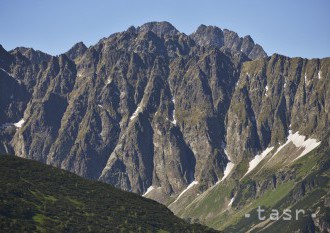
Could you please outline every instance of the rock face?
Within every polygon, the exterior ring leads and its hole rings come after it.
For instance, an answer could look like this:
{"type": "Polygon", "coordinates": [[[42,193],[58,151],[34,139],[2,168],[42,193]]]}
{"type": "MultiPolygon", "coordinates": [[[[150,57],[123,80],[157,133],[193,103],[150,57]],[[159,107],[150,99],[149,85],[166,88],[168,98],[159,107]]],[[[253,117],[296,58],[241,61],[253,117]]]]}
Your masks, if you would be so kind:
{"type": "Polygon", "coordinates": [[[254,43],[250,36],[240,37],[234,32],[214,27],[201,25],[190,37],[182,33],[166,22],[151,22],[137,28],[131,27],[126,31],[114,34],[101,40],[95,45],[88,48],[82,43],[77,44],[65,54],[53,57],[31,49],[18,48],[9,52],[0,47],[0,104],[3,111],[0,115],[0,124],[4,126],[0,136],[0,153],[14,153],[18,156],[33,159],[65,169],[90,179],[98,179],[120,188],[141,194],[148,192],[149,197],[163,203],[168,204],[192,187],[198,187],[197,192],[202,192],[222,179],[229,160],[238,167],[236,176],[240,179],[243,171],[254,156],[268,147],[277,147],[285,142],[290,130],[318,140],[326,140],[329,127],[330,91],[329,80],[330,58],[314,59],[290,58],[275,54],[269,58],[260,45],[254,43]],[[18,128],[5,123],[18,121],[24,118],[24,123],[18,128]]]}
{"type": "Polygon", "coordinates": [[[40,51],[36,51],[33,49],[31,48],[19,47],[9,52],[14,53],[19,53],[25,57],[33,63],[38,64],[42,63],[43,62],[49,62],[51,59],[51,55],[49,55],[40,51]]]}
{"type": "Polygon", "coordinates": [[[274,146],[285,141],[290,129],[295,132],[299,131],[302,135],[307,135],[320,139],[325,137],[329,124],[329,119],[330,99],[329,92],[330,88],[328,80],[329,74],[330,59],[316,59],[310,60],[299,58],[290,58],[275,54],[268,58],[244,63],[237,86],[233,95],[231,105],[227,117],[227,150],[234,162],[240,162],[245,156],[254,155],[270,146],[274,146]]]}
{"type": "Polygon", "coordinates": [[[209,26],[201,25],[191,36],[196,42],[199,46],[209,47],[209,46],[218,48],[229,49],[233,51],[239,51],[243,53],[253,60],[256,59],[267,57],[267,55],[263,49],[260,45],[254,43],[253,39],[248,35],[242,38],[239,37],[237,33],[229,30],[225,29],[223,31],[219,28],[214,26],[209,26]]]}
{"type": "Polygon", "coordinates": [[[69,58],[74,61],[74,60],[78,58],[78,59],[82,57],[86,51],[87,49],[86,45],[82,42],[78,42],[80,43],[75,44],[70,50],[65,53],[68,57],[69,58]]]}

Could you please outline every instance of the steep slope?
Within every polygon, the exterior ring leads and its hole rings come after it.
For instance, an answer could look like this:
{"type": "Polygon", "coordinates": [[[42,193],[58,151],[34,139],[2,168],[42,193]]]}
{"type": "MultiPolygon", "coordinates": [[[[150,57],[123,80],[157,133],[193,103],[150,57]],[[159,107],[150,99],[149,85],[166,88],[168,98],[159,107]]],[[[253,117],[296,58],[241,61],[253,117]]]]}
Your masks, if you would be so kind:
{"type": "MultiPolygon", "coordinates": [[[[244,54],[237,51],[221,51],[217,48],[200,47],[189,37],[179,32],[167,22],[152,22],[137,28],[131,27],[127,31],[112,35],[87,49],[80,42],[66,54],[76,61],[72,63],[65,55],[54,57],[47,63],[37,64],[26,58],[27,67],[35,67],[36,71],[28,77],[29,72],[23,70],[27,89],[31,96],[23,113],[18,113],[25,123],[17,130],[12,142],[15,153],[20,157],[31,158],[69,170],[84,177],[105,181],[123,189],[143,194],[152,186],[159,187],[160,194],[154,197],[165,204],[171,195],[177,195],[195,180],[202,180],[209,186],[220,179],[227,160],[220,143],[225,140],[225,118],[242,62],[250,60],[244,54]]],[[[5,71],[15,76],[19,65],[10,61],[5,71]]],[[[21,56],[22,49],[17,49],[8,55],[8,60],[14,60],[21,56]]]]}
{"type": "Polygon", "coordinates": [[[330,228],[328,217],[330,213],[329,205],[330,195],[329,189],[330,185],[329,156],[330,150],[329,139],[319,146],[316,150],[301,158],[296,160],[290,160],[286,157],[293,154],[300,149],[288,144],[279,151],[274,149],[268,155],[258,166],[247,175],[240,179],[237,171],[232,172],[228,178],[212,187],[175,213],[180,216],[188,219],[193,222],[200,222],[221,230],[225,232],[311,232],[319,231],[320,232],[329,232],[330,228]],[[283,211],[288,208],[291,211],[292,221],[287,221],[283,220],[283,211]],[[262,215],[265,219],[258,219],[257,210],[259,206],[266,211],[262,215]],[[270,218],[273,208],[279,212],[279,220],[270,218]],[[305,212],[296,220],[296,211],[301,209],[305,212]],[[244,216],[248,213],[248,217],[244,216]]]}
{"type": "Polygon", "coordinates": [[[174,216],[165,206],[131,193],[125,192],[99,182],[85,180],[71,173],[32,161],[10,156],[0,156],[0,180],[1,184],[0,201],[0,228],[6,232],[105,232],[217,232],[203,226],[195,224],[191,225],[174,216]]]}
{"type": "Polygon", "coordinates": [[[325,129],[329,128],[330,90],[329,82],[330,70],[330,58],[309,60],[300,58],[290,58],[275,54],[272,56],[262,60],[247,62],[243,66],[238,84],[232,99],[231,106],[228,112],[227,121],[227,150],[234,163],[240,162],[244,156],[249,156],[263,150],[268,147],[276,145],[285,141],[290,129],[303,135],[318,138],[320,141],[326,134],[325,129]]]}
{"type": "Polygon", "coordinates": [[[47,158],[49,149],[57,137],[63,115],[66,110],[68,103],[68,96],[72,90],[76,77],[75,64],[64,55],[57,57],[53,57],[47,66],[43,67],[39,73],[40,77],[37,79],[32,96],[24,112],[24,125],[19,129],[21,133],[14,136],[14,141],[27,141],[33,138],[32,144],[20,143],[15,144],[14,149],[16,154],[33,159],[45,162],[47,158]]]}
{"type": "MultiPolygon", "coordinates": [[[[201,187],[194,186],[177,200],[168,206],[181,217],[192,219],[225,231],[244,232],[258,225],[252,232],[263,229],[267,226],[266,232],[272,231],[277,226],[288,227],[283,223],[270,221],[266,222],[258,221],[255,217],[244,221],[244,214],[256,209],[258,205],[265,205],[269,212],[273,207],[282,209],[298,206],[316,211],[314,205],[321,208],[324,214],[328,217],[327,201],[329,193],[328,176],[329,130],[329,58],[309,60],[298,58],[289,58],[275,54],[271,57],[259,60],[244,63],[230,105],[226,119],[226,136],[225,150],[229,160],[226,171],[226,179],[218,182],[204,192],[200,191],[201,187]],[[322,200],[310,200],[318,192],[322,200]],[[304,158],[308,154],[310,158],[304,158]]],[[[289,225],[293,229],[303,231],[306,222],[310,223],[309,227],[327,229],[329,224],[325,217],[314,221],[308,216],[294,226],[289,225]],[[321,221],[323,226],[316,222],[321,221]]]]}
{"type": "MultiPolygon", "coordinates": [[[[211,224],[222,216],[210,214],[208,208],[195,212],[195,203],[204,203],[199,200],[210,192],[215,201],[219,191],[222,204],[214,209],[221,212],[229,206],[235,206],[238,200],[235,193],[242,181],[252,184],[247,187],[247,198],[256,193],[255,172],[264,172],[278,177],[280,168],[290,164],[294,164],[309,153],[319,149],[321,144],[328,140],[329,116],[329,72],[330,58],[314,59],[290,58],[276,54],[268,57],[260,45],[254,43],[250,36],[240,37],[234,32],[215,27],[201,25],[190,37],[180,32],[168,22],[151,22],[136,28],[132,27],[125,31],[116,33],[87,48],[83,43],[76,44],[65,54],[55,57],[41,56],[40,52],[21,48],[8,52],[0,47],[0,82],[5,93],[0,101],[5,110],[0,119],[2,127],[0,133],[1,153],[14,153],[18,156],[37,160],[75,173],[83,177],[103,181],[122,189],[140,194],[164,204],[178,215],[211,224]],[[228,182],[229,187],[217,188],[228,182]],[[34,58],[46,57],[42,61],[34,58]]],[[[270,184],[270,178],[262,176],[261,183],[270,184]]],[[[249,203],[242,203],[239,208],[244,208],[249,203]]],[[[223,230],[225,226],[215,225],[223,230]]]]}
{"type": "Polygon", "coordinates": [[[33,88],[36,82],[36,78],[41,68],[46,62],[46,61],[39,63],[34,63],[34,61],[40,62],[40,59],[35,58],[42,57],[46,59],[48,55],[33,50],[33,49],[18,48],[8,53],[0,44],[0,106],[2,110],[0,114],[0,153],[7,154],[13,154],[14,152],[10,142],[15,134],[15,128],[18,126],[22,126],[24,112],[28,103],[31,99],[33,88]],[[21,54],[21,50],[27,55],[25,56],[21,54]],[[20,122],[21,123],[16,125],[14,124],[20,122]],[[34,58],[31,60],[28,58],[34,58]]]}

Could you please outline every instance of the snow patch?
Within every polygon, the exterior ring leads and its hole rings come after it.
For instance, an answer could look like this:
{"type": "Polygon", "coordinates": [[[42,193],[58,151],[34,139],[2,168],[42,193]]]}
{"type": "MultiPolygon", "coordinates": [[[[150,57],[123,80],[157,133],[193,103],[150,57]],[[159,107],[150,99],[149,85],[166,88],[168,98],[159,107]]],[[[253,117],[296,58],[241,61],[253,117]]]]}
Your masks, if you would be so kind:
{"type": "MultiPolygon", "coordinates": [[[[177,124],[177,121],[175,117],[175,110],[174,108],[172,115],[173,122],[172,120],[171,123],[175,125],[177,124]]],[[[175,98],[172,98],[172,101],[174,107],[175,105],[175,98]]]]}
{"type": "Polygon", "coordinates": [[[289,134],[287,138],[287,141],[283,145],[279,147],[273,156],[274,156],[280,151],[287,145],[291,142],[299,149],[302,148],[304,148],[303,152],[295,159],[293,160],[297,160],[297,159],[302,157],[307,154],[313,150],[321,144],[321,141],[317,141],[317,139],[313,139],[313,138],[306,139],[306,136],[302,135],[299,134],[299,131],[293,134],[291,129],[290,131],[289,129],[289,134]]]}
{"type": "Polygon", "coordinates": [[[0,126],[0,129],[3,129],[11,126],[15,126],[17,128],[21,128],[23,125],[25,121],[23,118],[18,122],[16,123],[5,123],[0,126]]]}
{"type": "Polygon", "coordinates": [[[175,125],[177,124],[177,122],[175,118],[175,110],[173,110],[173,121],[170,122],[175,125]]]}
{"type": "Polygon", "coordinates": [[[98,104],[98,108],[99,107],[103,109],[103,106],[100,104],[98,104]]]}
{"type": "Polygon", "coordinates": [[[310,152],[321,144],[321,141],[318,142],[316,139],[310,138],[306,140],[305,141],[306,136],[300,135],[298,131],[294,134],[293,135],[291,130],[290,129],[289,133],[291,136],[290,138],[288,137],[294,144],[295,146],[299,148],[304,147],[304,150],[295,160],[302,157],[310,152]]]}
{"type": "Polygon", "coordinates": [[[26,121],[22,118],[19,122],[15,123],[14,124],[15,127],[20,128],[22,127],[25,122],[26,121]]]}
{"type": "Polygon", "coordinates": [[[321,77],[321,71],[319,71],[318,74],[318,78],[320,81],[321,77]]]}
{"type": "Polygon", "coordinates": [[[305,75],[304,78],[306,84],[307,81],[307,75],[305,71],[305,75]]]}
{"type": "Polygon", "coordinates": [[[175,104],[175,98],[173,96],[172,101],[172,103],[175,104]]]}
{"type": "Polygon", "coordinates": [[[226,149],[227,148],[224,148],[224,152],[228,159],[230,160],[229,154],[228,153],[226,149]]]}
{"type": "Polygon", "coordinates": [[[153,190],[156,188],[152,186],[150,186],[147,190],[142,196],[144,197],[153,190]]]}
{"type": "Polygon", "coordinates": [[[224,175],[221,180],[217,182],[217,184],[221,182],[227,178],[233,169],[235,165],[234,163],[230,162],[228,162],[224,171],[224,175]]]}
{"type": "Polygon", "coordinates": [[[173,203],[177,202],[182,195],[195,185],[199,184],[198,183],[198,181],[194,181],[190,183],[185,190],[183,190],[173,203]]]}
{"type": "Polygon", "coordinates": [[[256,155],[254,159],[249,162],[249,168],[245,175],[243,177],[250,173],[254,168],[256,168],[259,163],[275,148],[273,147],[269,147],[265,149],[260,155],[256,155]]]}
{"type": "Polygon", "coordinates": [[[139,105],[133,114],[130,118],[130,120],[132,120],[137,117],[140,112],[142,111],[142,109],[139,105]]]}
{"type": "Polygon", "coordinates": [[[268,98],[268,94],[267,93],[269,89],[267,85],[266,84],[265,91],[266,89],[265,93],[265,97],[266,95],[268,98]]]}
{"type": "Polygon", "coordinates": [[[228,207],[231,207],[235,199],[236,198],[232,197],[228,205],[228,207]]]}
{"type": "Polygon", "coordinates": [[[230,162],[231,160],[231,159],[226,149],[226,144],[223,140],[221,143],[222,150],[223,149],[225,154],[227,157],[230,162]]]}

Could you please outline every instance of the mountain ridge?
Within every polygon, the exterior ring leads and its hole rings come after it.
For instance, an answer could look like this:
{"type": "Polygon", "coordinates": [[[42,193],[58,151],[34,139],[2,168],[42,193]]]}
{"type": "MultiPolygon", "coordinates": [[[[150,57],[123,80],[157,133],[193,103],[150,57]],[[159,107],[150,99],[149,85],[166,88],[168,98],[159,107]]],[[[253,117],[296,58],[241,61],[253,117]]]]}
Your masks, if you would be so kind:
{"type": "MultiPolygon", "coordinates": [[[[280,149],[272,165],[262,167],[260,173],[271,169],[302,156],[308,139],[318,142],[328,140],[330,95],[329,78],[330,58],[314,59],[291,58],[276,54],[269,56],[248,36],[241,38],[236,33],[211,26],[201,26],[191,35],[182,34],[168,22],[151,22],[136,28],[132,27],[125,31],[113,34],[88,48],[82,43],[77,43],[66,54],[50,58],[50,62],[40,62],[30,56],[23,56],[19,50],[0,53],[1,79],[9,79],[2,84],[13,83],[19,92],[15,93],[13,89],[9,90],[0,101],[6,114],[0,117],[0,125],[7,125],[1,135],[1,153],[12,152],[21,157],[30,158],[68,170],[88,179],[98,179],[122,189],[142,194],[168,206],[176,213],[178,209],[208,191],[225,177],[235,183],[239,182],[248,170],[251,161],[260,161],[254,169],[258,170],[274,151],[280,149]],[[302,140],[299,146],[288,140],[290,130],[302,140]],[[270,146],[274,148],[259,160],[253,160],[270,146]],[[9,120],[13,123],[24,119],[20,128],[7,124],[9,120]],[[290,150],[290,157],[282,157],[290,150]]],[[[240,189],[233,184],[233,193],[240,189]]]]}

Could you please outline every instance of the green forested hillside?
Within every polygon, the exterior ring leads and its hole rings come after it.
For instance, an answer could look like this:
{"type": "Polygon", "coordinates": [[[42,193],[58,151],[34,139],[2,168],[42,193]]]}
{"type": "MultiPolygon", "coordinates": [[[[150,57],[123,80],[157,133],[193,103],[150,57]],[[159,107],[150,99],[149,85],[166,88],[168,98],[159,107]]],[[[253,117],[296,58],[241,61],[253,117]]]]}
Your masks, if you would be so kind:
{"type": "Polygon", "coordinates": [[[191,225],[173,215],[171,211],[161,204],[132,193],[121,191],[109,185],[94,181],[86,180],[74,174],[32,161],[16,157],[0,156],[0,232],[216,232],[200,225],[191,225]]]}

